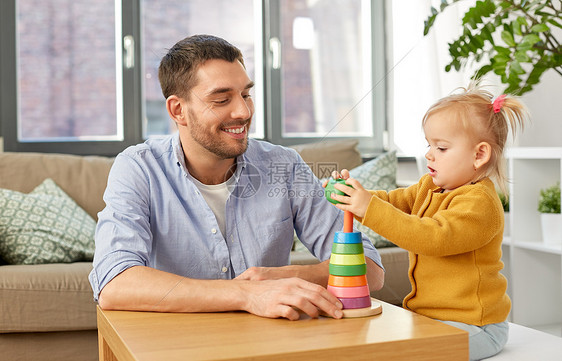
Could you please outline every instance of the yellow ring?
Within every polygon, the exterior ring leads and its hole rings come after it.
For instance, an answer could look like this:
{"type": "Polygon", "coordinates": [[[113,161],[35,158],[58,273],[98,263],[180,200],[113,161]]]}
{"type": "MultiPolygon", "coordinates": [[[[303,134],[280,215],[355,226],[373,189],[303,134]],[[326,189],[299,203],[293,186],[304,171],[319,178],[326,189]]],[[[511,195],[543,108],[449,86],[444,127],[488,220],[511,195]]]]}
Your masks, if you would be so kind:
{"type": "Polygon", "coordinates": [[[330,264],[337,265],[354,265],[365,264],[366,262],[364,254],[338,254],[332,253],[331,256],[330,260],[330,264]]]}

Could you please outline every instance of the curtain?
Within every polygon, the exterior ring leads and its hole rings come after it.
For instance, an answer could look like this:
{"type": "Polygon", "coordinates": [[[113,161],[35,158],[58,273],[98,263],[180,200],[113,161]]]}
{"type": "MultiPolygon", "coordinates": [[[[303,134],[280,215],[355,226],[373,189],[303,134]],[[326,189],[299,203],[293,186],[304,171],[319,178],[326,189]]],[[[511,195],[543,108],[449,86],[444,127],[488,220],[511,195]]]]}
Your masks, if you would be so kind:
{"type": "Polygon", "coordinates": [[[438,9],[439,2],[427,0],[386,0],[386,37],[388,70],[387,79],[388,112],[391,148],[395,148],[404,155],[418,157],[420,170],[425,173],[424,157],[427,147],[420,121],[428,108],[440,98],[446,96],[457,88],[468,85],[473,70],[444,72],[445,65],[449,63],[448,43],[460,34],[462,17],[468,8],[474,4],[473,0],[464,1],[448,8],[438,16],[435,23],[427,37],[423,35],[424,21],[429,17],[431,4],[438,9]]]}

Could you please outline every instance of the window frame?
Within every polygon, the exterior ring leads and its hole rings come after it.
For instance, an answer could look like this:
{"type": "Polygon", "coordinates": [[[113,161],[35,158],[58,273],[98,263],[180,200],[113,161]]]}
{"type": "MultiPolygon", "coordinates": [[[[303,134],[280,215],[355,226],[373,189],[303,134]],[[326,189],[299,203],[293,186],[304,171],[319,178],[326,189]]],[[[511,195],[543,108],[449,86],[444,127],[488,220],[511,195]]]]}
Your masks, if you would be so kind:
{"type": "MultiPolygon", "coordinates": [[[[142,128],[144,107],[142,94],[141,19],[140,0],[121,0],[121,25],[121,43],[120,49],[123,49],[123,38],[130,34],[135,40],[135,66],[130,69],[122,67],[123,133],[123,140],[93,141],[71,141],[19,142],[18,137],[18,115],[17,42],[16,13],[17,0],[0,0],[0,49],[4,49],[0,55],[0,134],[3,138],[4,150],[15,152],[42,152],[114,156],[130,145],[138,144],[144,141],[142,128]]],[[[287,146],[324,140],[359,139],[359,150],[363,153],[369,155],[381,152],[387,148],[385,134],[388,128],[387,119],[387,82],[386,78],[387,68],[385,53],[385,7],[384,0],[368,0],[371,4],[371,19],[372,79],[373,89],[370,94],[372,102],[373,137],[283,137],[282,128],[281,69],[272,69],[272,54],[269,47],[270,39],[280,35],[279,0],[262,0],[262,16],[263,42],[261,46],[263,59],[264,131],[266,141],[287,146]]]]}
{"type": "Polygon", "coordinates": [[[266,42],[264,56],[268,65],[265,78],[270,90],[266,92],[266,139],[273,143],[288,146],[299,144],[316,142],[326,140],[332,140],[355,139],[359,140],[359,151],[368,156],[384,151],[387,147],[385,134],[388,128],[386,115],[387,100],[387,66],[385,52],[385,7],[384,0],[370,0],[371,10],[371,32],[372,66],[371,70],[373,87],[370,93],[372,108],[373,136],[363,137],[358,136],[348,137],[284,137],[282,130],[282,116],[283,112],[282,99],[281,68],[275,69],[271,66],[273,59],[268,47],[271,38],[281,39],[281,30],[280,17],[275,15],[280,13],[280,0],[269,0],[265,10],[266,14],[265,21],[269,26],[264,29],[266,42]]]}
{"type": "MultiPolygon", "coordinates": [[[[0,60],[0,77],[1,81],[0,96],[0,117],[5,151],[18,152],[33,152],[64,153],[82,155],[99,155],[114,156],[130,145],[142,142],[141,128],[142,130],[140,99],[141,99],[140,78],[141,66],[136,66],[130,69],[122,68],[122,98],[123,140],[85,141],[41,141],[19,142],[18,137],[18,112],[19,106],[18,93],[17,26],[17,0],[0,1],[0,49],[8,49],[8,51],[3,51],[0,60]]],[[[121,23],[115,26],[121,25],[121,44],[119,48],[123,49],[123,37],[127,35],[133,35],[136,40],[140,32],[139,15],[139,0],[121,0],[121,23]]],[[[140,59],[140,52],[139,47],[135,46],[135,59],[140,59]]]]}

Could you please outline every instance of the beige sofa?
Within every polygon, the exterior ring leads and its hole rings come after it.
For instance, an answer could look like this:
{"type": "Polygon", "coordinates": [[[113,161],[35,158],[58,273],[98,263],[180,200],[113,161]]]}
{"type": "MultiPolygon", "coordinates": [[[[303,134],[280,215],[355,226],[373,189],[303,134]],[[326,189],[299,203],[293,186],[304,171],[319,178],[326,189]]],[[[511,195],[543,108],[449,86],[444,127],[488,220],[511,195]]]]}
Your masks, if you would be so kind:
{"type": "MultiPolygon", "coordinates": [[[[21,265],[0,265],[0,359],[11,360],[98,360],[95,304],[87,277],[91,269],[89,261],[65,264],[21,265]]],[[[0,187],[27,193],[47,178],[51,178],[90,215],[96,220],[96,214],[104,207],[102,197],[112,159],[104,157],[30,153],[0,153],[0,187]]],[[[380,249],[382,259],[387,271],[385,288],[376,292],[372,296],[398,305],[410,288],[407,276],[408,259],[406,251],[394,247],[380,249]]],[[[296,148],[310,165],[320,162],[336,163],[339,168],[352,168],[362,162],[353,142],[329,143],[296,148]]],[[[297,264],[317,262],[308,252],[293,252],[292,263],[297,264]]]]}

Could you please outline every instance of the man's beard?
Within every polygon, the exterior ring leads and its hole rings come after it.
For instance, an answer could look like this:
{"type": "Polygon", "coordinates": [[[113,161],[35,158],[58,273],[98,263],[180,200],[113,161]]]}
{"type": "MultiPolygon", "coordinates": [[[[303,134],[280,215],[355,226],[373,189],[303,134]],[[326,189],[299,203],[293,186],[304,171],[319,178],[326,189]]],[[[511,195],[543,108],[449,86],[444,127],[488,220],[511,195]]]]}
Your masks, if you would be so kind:
{"type": "MultiPolygon", "coordinates": [[[[237,142],[237,146],[233,146],[219,141],[210,134],[207,131],[201,124],[197,117],[193,112],[189,111],[189,118],[191,137],[204,148],[218,157],[222,159],[228,159],[235,158],[242,154],[246,151],[248,144],[248,135],[247,133],[245,138],[237,140],[233,139],[237,142]]],[[[248,121],[243,124],[227,124],[231,127],[235,125],[244,125],[248,133],[251,122],[249,119],[248,121]]],[[[222,124],[220,128],[223,128],[222,124]]]]}

